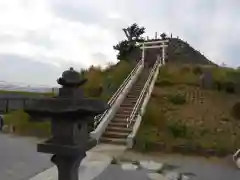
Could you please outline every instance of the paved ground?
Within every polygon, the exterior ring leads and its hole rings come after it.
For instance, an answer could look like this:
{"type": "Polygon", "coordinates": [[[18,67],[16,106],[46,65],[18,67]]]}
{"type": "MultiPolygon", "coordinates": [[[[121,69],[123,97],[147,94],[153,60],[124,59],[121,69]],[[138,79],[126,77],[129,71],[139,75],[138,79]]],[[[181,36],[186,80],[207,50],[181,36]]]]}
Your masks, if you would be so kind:
{"type": "MultiPolygon", "coordinates": [[[[156,170],[151,170],[141,167],[142,162],[155,162],[155,165],[162,167],[165,163],[178,167],[171,170],[164,175],[176,175],[176,172],[184,173],[185,172],[194,174],[197,176],[191,176],[190,180],[211,180],[215,179],[220,180],[240,180],[240,170],[235,167],[233,163],[225,159],[221,159],[211,158],[211,159],[174,155],[154,154],[146,156],[135,152],[125,151],[125,147],[106,145],[100,145],[88,152],[86,157],[81,164],[79,171],[80,180],[125,180],[129,179],[144,180],[156,179],[161,180],[167,180],[166,177],[156,173],[156,170]],[[118,164],[110,164],[112,156],[116,156],[120,159],[118,164]],[[130,163],[134,160],[140,162],[140,165],[134,165],[130,163]]],[[[49,156],[47,155],[36,152],[36,146],[37,140],[32,138],[25,138],[1,134],[0,135],[0,180],[57,180],[57,171],[55,166],[53,166],[49,160],[49,156]]]]}
{"type": "Polygon", "coordinates": [[[118,165],[110,165],[105,171],[96,178],[93,180],[150,180],[150,179],[147,175],[147,171],[143,169],[139,170],[124,170],[118,165]]]}
{"type": "MultiPolygon", "coordinates": [[[[125,147],[121,146],[106,145],[102,144],[95,147],[89,151],[87,152],[87,156],[81,163],[79,170],[79,179],[84,180],[91,180],[98,177],[101,174],[106,170],[111,162],[112,156],[118,155],[125,151],[125,147]]],[[[38,174],[34,177],[33,177],[29,180],[57,180],[57,170],[55,166],[54,166],[45,171],[38,174]]]]}
{"type": "Polygon", "coordinates": [[[194,180],[229,180],[239,180],[240,178],[240,169],[237,169],[237,168],[231,160],[231,158],[229,157],[223,159],[215,158],[192,157],[188,156],[176,155],[170,154],[172,155],[160,154],[161,153],[155,154],[157,153],[150,155],[145,155],[138,153],[128,151],[130,152],[125,152],[122,157],[123,159],[140,160],[153,160],[156,162],[165,163],[173,165],[177,167],[174,171],[184,173],[184,172],[191,173],[195,174],[196,176],[191,178],[194,180]]]}
{"type": "Polygon", "coordinates": [[[36,141],[38,140],[31,138],[25,138],[13,136],[2,134],[0,134],[0,180],[26,180],[38,173],[52,166],[52,165],[49,160],[49,156],[39,153],[36,152],[36,141]]]}

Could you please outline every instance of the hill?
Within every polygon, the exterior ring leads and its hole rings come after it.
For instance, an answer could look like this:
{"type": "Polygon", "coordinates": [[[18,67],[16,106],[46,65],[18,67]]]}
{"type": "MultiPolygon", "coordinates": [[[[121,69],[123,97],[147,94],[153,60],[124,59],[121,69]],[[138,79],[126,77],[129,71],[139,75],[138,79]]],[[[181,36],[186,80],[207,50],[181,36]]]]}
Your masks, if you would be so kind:
{"type": "Polygon", "coordinates": [[[168,63],[181,64],[190,64],[209,65],[217,65],[215,64],[209,60],[203,55],[198,51],[193,48],[192,46],[180,39],[176,38],[169,38],[169,42],[167,50],[167,61],[168,63]]]}

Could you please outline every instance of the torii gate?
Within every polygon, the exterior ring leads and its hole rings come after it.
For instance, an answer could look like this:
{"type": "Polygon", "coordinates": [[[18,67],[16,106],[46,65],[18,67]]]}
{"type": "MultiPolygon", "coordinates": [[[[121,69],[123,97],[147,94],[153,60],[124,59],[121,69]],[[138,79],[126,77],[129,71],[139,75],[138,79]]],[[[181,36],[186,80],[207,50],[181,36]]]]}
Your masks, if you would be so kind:
{"type": "Polygon", "coordinates": [[[145,59],[145,49],[161,48],[162,48],[162,64],[165,64],[165,48],[169,45],[165,44],[169,42],[169,40],[160,40],[156,41],[152,41],[140,43],[139,44],[143,46],[139,48],[142,49],[142,60],[144,63],[145,59]]]}

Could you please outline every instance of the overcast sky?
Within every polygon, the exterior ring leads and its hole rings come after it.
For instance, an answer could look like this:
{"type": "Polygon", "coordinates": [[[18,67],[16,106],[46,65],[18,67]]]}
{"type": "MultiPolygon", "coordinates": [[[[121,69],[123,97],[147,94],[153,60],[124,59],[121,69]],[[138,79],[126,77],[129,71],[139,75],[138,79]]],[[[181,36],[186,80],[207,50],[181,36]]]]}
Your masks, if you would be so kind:
{"type": "Polygon", "coordinates": [[[71,66],[78,70],[93,65],[105,65],[109,62],[116,62],[116,52],[114,52],[112,46],[125,37],[121,29],[135,22],[146,27],[147,31],[146,35],[154,37],[154,32],[165,32],[177,36],[186,41],[214,62],[219,63],[224,62],[231,66],[239,66],[238,55],[240,48],[240,0],[130,0],[0,0],[0,80],[15,82],[23,82],[31,84],[38,84],[55,85],[56,79],[60,76],[62,71],[71,66]]]}

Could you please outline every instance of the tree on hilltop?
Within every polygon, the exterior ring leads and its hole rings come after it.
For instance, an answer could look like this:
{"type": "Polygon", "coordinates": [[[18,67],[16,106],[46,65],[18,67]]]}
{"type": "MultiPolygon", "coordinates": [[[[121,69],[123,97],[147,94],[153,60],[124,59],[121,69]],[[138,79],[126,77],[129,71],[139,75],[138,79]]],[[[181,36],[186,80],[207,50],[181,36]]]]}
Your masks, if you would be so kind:
{"type": "Polygon", "coordinates": [[[167,37],[168,36],[164,33],[163,33],[160,35],[162,40],[165,40],[167,37]]]}
{"type": "Polygon", "coordinates": [[[113,46],[114,50],[120,51],[119,52],[117,56],[117,59],[122,60],[127,60],[128,55],[135,49],[138,48],[137,43],[137,42],[141,42],[145,40],[143,38],[142,36],[145,32],[145,27],[139,27],[138,24],[135,23],[128,27],[123,29],[124,32],[126,36],[127,40],[123,40],[118,43],[117,45],[113,46]]]}

